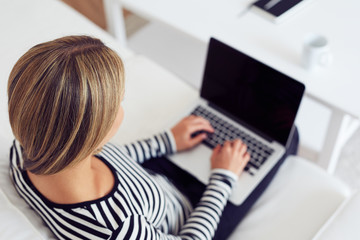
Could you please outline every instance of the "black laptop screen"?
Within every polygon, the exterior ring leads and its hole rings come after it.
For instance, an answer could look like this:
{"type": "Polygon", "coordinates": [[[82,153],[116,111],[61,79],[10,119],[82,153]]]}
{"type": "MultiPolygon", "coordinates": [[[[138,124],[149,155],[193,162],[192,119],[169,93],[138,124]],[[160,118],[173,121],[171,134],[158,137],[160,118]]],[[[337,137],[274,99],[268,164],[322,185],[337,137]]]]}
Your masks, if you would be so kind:
{"type": "Polygon", "coordinates": [[[201,97],[207,100],[212,104],[220,108],[237,119],[261,133],[277,141],[285,146],[292,129],[294,122],[304,91],[304,85],[276,70],[232,48],[212,38],[210,42],[201,91],[201,97]]]}

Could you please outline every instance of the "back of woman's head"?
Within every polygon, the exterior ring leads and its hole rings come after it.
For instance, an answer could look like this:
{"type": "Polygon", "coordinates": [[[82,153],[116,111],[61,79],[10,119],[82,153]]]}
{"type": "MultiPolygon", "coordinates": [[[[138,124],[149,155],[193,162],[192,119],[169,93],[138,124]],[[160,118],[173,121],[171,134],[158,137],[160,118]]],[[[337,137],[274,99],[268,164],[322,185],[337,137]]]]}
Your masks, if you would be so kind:
{"type": "Polygon", "coordinates": [[[34,46],[20,58],[13,68],[9,78],[8,87],[8,101],[10,123],[15,137],[20,143],[23,151],[24,169],[36,174],[48,175],[56,173],[79,162],[94,152],[110,130],[120,107],[120,103],[124,90],[124,71],[122,61],[116,53],[104,45],[100,40],[85,36],[68,36],[34,46]]]}

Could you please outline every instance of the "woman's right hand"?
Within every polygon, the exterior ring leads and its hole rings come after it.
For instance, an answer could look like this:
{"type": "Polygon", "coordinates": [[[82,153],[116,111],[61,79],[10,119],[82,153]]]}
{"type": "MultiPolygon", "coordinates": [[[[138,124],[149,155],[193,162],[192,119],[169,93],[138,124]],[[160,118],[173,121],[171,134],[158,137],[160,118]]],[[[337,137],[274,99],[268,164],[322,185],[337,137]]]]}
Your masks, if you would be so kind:
{"type": "Polygon", "coordinates": [[[242,172],[250,159],[250,155],[247,151],[247,146],[239,139],[232,141],[228,141],[224,142],[223,146],[219,145],[214,148],[211,158],[211,165],[212,169],[219,168],[228,170],[234,173],[239,176],[242,172]]]}

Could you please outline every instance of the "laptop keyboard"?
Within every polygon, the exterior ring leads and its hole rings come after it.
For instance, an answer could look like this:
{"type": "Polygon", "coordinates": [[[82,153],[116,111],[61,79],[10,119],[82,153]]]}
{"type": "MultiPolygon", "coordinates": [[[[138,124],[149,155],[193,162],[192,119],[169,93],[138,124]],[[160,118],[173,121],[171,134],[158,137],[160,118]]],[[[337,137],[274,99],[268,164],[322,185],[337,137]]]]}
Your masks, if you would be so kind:
{"type": "MultiPolygon", "coordinates": [[[[245,169],[250,175],[254,175],[257,171],[273,152],[274,150],[252,137],[248,134],[233,125],[222,119],[202,106],[198,106],[191,114],[193,115],[200,116],[208,120],[211,124],[215,131],[211,134],[208,134],[208,138],[203,141],[204,144],[212,149],[216,147],[219,143],[221,145],[227,140],[231,140],[239,138],[247,145],[247,150],[250,155],[250,160],[245,169]]],[[[199,132],[193,135],[201,134],[199,132]]]]}

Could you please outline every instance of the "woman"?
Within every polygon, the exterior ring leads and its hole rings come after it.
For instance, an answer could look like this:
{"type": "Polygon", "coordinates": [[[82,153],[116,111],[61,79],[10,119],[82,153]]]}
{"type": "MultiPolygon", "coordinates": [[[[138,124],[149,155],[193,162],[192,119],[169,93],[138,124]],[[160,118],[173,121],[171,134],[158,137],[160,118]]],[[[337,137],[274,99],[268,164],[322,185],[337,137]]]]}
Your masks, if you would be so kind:
{"type": "Polygon", "coordinates": [[[16,139],[12,147],[10,156],[12,177],[18,192],[39,215],[59,239],[211,239],[216,229],[223,209],[231,191],[232,186],[250,158],[245,146],[239,139],[214,148],[211,160],[212,172],[202,197],[197,205],[193,206],[185,195],[181,192],[164,176],[145,169],[139,164],[147,160],[191,148],[200,143],[207,135],[201,134],[192,138],[193,133],[200,131],[213,132],[212,128],[207,120],[194,116],[186,117],[171,129],[147,139],[135,143],[120,147],[107,143],[120,126],[124,115],[121,103],[124,93],[124,70],[122,62],[116,53],[104,45],[100,40],[84,36],[69,36],[35,46],[23,55],[14,66],[9,78],[8,89],[10,122],[16,139]]]}

